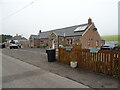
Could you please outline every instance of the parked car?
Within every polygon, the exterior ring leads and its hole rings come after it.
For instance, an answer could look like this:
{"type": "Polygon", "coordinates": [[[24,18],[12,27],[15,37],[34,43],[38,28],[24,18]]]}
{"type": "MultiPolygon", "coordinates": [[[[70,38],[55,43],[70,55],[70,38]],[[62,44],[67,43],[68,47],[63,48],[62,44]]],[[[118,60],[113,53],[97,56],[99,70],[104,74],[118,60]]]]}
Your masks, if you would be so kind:
{"type": "Polygon", "coordinates": [[[117,46],[113,48],[113,50],[120,51],[120,46],[117,46]]]}
{"type": "Polygon", "coordinates": [[[117,48],[118,44],[117,42],[108,42],[104,44],[101,48],[101,50],[111,50],[115,49],[116,46],[117,48]]]}
{"type": "Polygon", "coordinates": [[[4,44],[0,44],[0,48],[5,48],[5,44],[3,43],[4,44]]]}

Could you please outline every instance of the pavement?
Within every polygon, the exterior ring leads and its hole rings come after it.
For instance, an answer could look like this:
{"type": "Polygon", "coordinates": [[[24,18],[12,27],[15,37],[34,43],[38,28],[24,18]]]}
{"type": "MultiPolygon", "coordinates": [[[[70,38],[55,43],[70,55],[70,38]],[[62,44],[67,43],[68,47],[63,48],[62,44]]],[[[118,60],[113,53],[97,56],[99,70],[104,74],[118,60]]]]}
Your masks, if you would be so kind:
{"type": "Polygon", "coordinates": [[[45,49],[35,48],[36,49],[32,48],[33,49],[29,48],[25,48],[27,49],[11,49],[13,50],[7,49],[3,49],[3,51],[2,52],[7,55],[8,55],[17,59],[28,63],[38,67],[49,72],[56,74],[63,77],[67,78],[71,80],[79,83],[82,84],[91,88],[118,88],[119,84],[118,82],[118,78],[108,75],[107,75],[100,73],[95,72],[84,69],[79,68],[75,68],[75,69],[70,67],[69,65],[63,63],[57,62],[59,61],[53,62],[48,62],[47,57],[47,53],[46,55],[45,49]]]}
{"type": "Polygon", "coordinates": [[[2,72],[3,70],[2,75],[2,88],[89,88],[89,87],[74,81],[60,76],[44,70],[40,68],[24,62],[14,58],[7,55],[4,55],[3,53],[2,58],[2,72]]]}

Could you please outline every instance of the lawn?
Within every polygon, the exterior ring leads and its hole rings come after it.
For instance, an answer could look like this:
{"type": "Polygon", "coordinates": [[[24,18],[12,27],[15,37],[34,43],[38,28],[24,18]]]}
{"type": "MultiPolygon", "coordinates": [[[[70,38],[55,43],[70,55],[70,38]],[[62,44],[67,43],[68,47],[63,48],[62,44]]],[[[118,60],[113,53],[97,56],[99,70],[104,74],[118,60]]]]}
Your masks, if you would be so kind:
{"type": "Polygon", "coordinates": [[[118,35],[105,35],[107,36],[102,36],[103,39],[107,42],[118,42],[118,35]]]}

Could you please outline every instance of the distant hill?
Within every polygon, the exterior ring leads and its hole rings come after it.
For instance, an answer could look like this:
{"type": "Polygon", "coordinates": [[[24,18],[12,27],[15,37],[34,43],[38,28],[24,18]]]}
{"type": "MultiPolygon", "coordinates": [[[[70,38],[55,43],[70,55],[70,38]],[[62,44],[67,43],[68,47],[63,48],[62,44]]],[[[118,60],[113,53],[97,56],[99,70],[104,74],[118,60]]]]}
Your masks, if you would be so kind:
{"type": "Polygon", "coordinates": [[[112,42],[118,42],[118,35],[105,35],[107,36],[102,36],[103,39],[107,42],[111,41],[112,42]]]}

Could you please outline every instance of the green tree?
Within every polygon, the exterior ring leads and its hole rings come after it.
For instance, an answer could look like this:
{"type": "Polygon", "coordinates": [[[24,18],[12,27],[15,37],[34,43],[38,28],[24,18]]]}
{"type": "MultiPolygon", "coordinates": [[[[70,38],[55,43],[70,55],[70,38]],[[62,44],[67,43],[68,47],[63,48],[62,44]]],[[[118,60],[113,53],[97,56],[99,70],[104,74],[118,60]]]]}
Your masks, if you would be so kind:
{"type": "Polygon", "coordinates": [[[6,42],[6,39],[9,39],[13,37],[10,35],[6,35],[2,34],[1,36],[0,34],[0,43],[6,42]]]}

